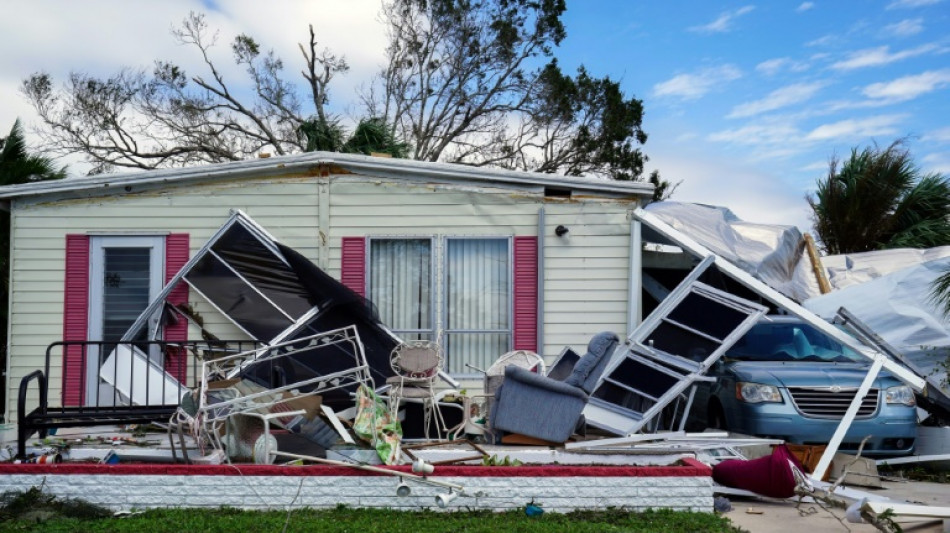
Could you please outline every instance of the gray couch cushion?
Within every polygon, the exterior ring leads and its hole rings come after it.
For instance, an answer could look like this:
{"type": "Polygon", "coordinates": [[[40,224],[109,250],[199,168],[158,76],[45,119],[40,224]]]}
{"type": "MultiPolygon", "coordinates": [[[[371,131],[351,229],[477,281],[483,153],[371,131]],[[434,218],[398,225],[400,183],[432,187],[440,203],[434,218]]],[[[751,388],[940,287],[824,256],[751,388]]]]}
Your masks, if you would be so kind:
{"type": "Polygon", "coordinates": [[[588,352],[577,362],[572,373],[564,383],[583,389],[588,395],[592,392],[606,365],[619,342],[618,336],[612,332],[600,332],[592,338],[588,345],[588,352]]]}
{"type": "Polygon", "coordinates": [[[505,373],[505,381],[497,392],[490,419],[492,429],[517,433],[553,442],[565,442],[575,430],[588,397],[581,389],[534,373],[519,367],[507,367],[505,373]]]}

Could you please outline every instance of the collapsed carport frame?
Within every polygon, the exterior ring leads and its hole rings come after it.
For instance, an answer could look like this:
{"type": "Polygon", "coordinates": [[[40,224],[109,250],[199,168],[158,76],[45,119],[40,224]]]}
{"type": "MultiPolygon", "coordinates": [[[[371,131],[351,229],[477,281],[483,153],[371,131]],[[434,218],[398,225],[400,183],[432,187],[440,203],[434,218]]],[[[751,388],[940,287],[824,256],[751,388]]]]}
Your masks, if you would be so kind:
{"type": "MultiPolygon", "coordinates": [[[[151,339],[159,337],[165,313],[185,314],[166,300],[183,283],[248,336],[266,346],[282,343],[355,324],[366,350],[371,380],[381,384],[393,374],[389,362],[391,350],[403,341],[379,321],[370,303],[318,268],[296,251],[282,244],[264,228],[241,210],[232,210],[230,217],[171,279],[130,327],[121,342],[132,342],[144,337],[151,339]]],[[[452,385],[458,384],[446,374],[440,376],[452,385]]],[[[312,361],[318,368],[333,363],[312,361]]],[[[226,377],[235,377],[240,370],[235,369],[226,377]]],[[[341,369],[328,369],[328,374],[341,369]]],[[[293,376],[284,376],[294,382],[293,376]]]]}
{"type": "MultiPolygon", "coordinates": [[[[653,231],[661,237],[702,261],[712,260],[719,271],[776,306],[801,319],[846,346],[868,358],[872,363],[860,387],[829,442],[822,456],[811,475],[813,479],[819,480],[823,477],[857,413],[863,399],[883,367],[920,394],[925,391],[926,381],[920,376],[881,353],[872,349],[858,341],[735,265],[715,254],[689,237],[642,209],[637,209],[633,214],[634,220],[653,231]]],[[[634,244],[636,250],[642,250],[642,239],[634,244]]],[[[641,236],[643,231],[635,231],[634,235],[641,236]]]]}

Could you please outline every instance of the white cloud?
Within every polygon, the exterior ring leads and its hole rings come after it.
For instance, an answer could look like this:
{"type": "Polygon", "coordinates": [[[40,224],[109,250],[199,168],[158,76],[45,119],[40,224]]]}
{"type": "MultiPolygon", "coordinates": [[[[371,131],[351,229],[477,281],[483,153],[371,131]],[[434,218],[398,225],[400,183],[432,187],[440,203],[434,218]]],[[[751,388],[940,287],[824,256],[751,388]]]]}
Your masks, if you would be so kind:
{"type": "Polygon", "coordinates": [[[927,71],[917,75],[907,76],[887,82],[874,83],[865,87],[862,92],[866,97],[889,102],[899,102],[913,99],[946,86],[950,85],[950,68],[936,71],[927,71]]]}
{"type": "Polygon", "coordinates": [[[724,33],[731,30],[733,21],[739,17],[748,13],[755,9],[753,5],[747,5],[736,10],[722,13],[717,19],[707,24],[688,28],[690,31],[700,33],[724,33]]]}
{"type": "Polygon", "coordinates": [[[898,114],[874,116],[862,119],[848,119],[833,123],[818,126],[805,136],[805,140],[816,141],[859,138],[864,139],[877,136],[890,135],[895,135],[899,133],[896,125],[906,117],[906,115],[898,114]]]}
{"type": "Polygon", "coordinates": [[[801,132],[790,123],[769,121],[761,123],[748,124],[740,128],[720,131],[712,134],[707,137],[710,141],[744,145],[775,145],[792,143],[801,136],[801,132]]]}
{"type": "Polygon", "coordinates": [[[806,172],[811,172],[818,171],[827,170],[829,166],[829,161],[816,161],[810,164],[800,167],[798,170],[806,172]]]}
{"type": "Polygon", "coordinates": [[[809,64],[802,61],[797,61],[787,57],[775,58],[764,61],[755,66],[755,70],[767,76],[772,76],[782,71],[801,72],[808,70],[809,64]]]}
{"type": "Polygon", "coordinates": [[[915,35],[924,31],[923,18],[916,18],[914,19],[905,19],[895,23],[885,26],[882,30],[882,34],[886,36],[901,37],[905,37],[915,35]]]}
{"type": "Polygon", "coordinates": [[[938,48],[932,44],[926,44],[915,48],[891,53],[888,46],[884,46],[866,49],[853,52],[849,55],[848,59],[832,64],[832,68],[839,70],[851,70],[860,68],[881,66],[905,59],[925,54],[933,51],[938,48]]]}
{"type": "Polygon", "coordinates": [[[829,34],[805,43],[805,47],[827,46],[835,42],[839,37],[835,35],[829,34]]]}
{"type": "Polygon", "coordinates": [[[937,4],[943,0],[895,0],[888,5],[885,9],[914,8],[937,4]]]}
{"type": "Polygon", "coordinates": [[[921,159],[925,163],[924,170],[927,172],[936,172],[941,174],[950,175],[950,152],[944,152],[942,153],[937,153],[929,154],[921,159]]]}
{"type": "Polygon", "coordinates": [[[723,158],[716,154],[704,153],[699,145],[686,145],[670,151],[659,150],[652,152],[649,164],[660,171],[663,177],[675,182],[683,180],[672,197],[673,201],[698,203],[725,206],[742,219],[750,222],[795,225],[804,230],[810,229],[808,204],[803,200],[804,189],[790,178],[785,168],[775,165],[766,165],[762,168],[740,158],[723,158]]]}
{"type": "Polygon", "coordinates": [[[796,9],[797,12],[804,12],[812,9],[816,6],[813,2],[807,1],[799,5],[796,9]]]}
{"type": "Polygon", "coordinates": [[[99,76],[111,75],[123,66],[150,69],[155,59],[169,60],[178,64],[190,75],[209,77],[196,48],[178,45],[168,31],[177,27],[190,11],[204,12],[211,29],[220,31],[217,45],[212,50],[212,56],[225,77],[233,83],[245,83],[245,72],[231,60],[230,42],[237,33],[245,33],[255,38],[264,51],[272,49],[284,60],[286,79],[299,84],[303,95],[305,82],[299,74],[303,61],[298,45],[309,40],[308,25],[313,24],[319,51],[327,48],[346,57],[352,70],[332,81],[330,89],[331,104],[338,114],[358,102],[357,88],[371,79],[383,63],[386,37],[377,16],[379,12],[379,2],[316,2],[301,0],[281,2],[279,9],[265,8],[255,0],[232,0],[218,3],[216,9],[199,0],[170,0],[140,3],[117,0],[98,0],[94,3],[79,3],[69,0],[45,0],[41,2],[17,2],[4,7],[4,17],[0,17],[0,32],[4,43],[30,53],[5,53],[0,71],[0,87],[4,88],[4,105],[0,107],[0,125],[10,124],[17,115],[27,124],[38,120],[31,107],[28,114],[15,104],[26,103],[16,92],[6,92],[6,88],[18,86],[22,79],[37,71],[47,72],[60,84],[71,69],[99,76]]]}
{"type": "Polygon", "coordinates": [[[653,90],[655,96],[663,97],[664,96],[677,97],[683,100],[694,100],[699,99],[718,85],[740,78],[742,74],[738,68],[730,64],[702,69],[694,73],[677,75],[666,81],[654,85],[653,90]]]}
{"type": "Polygon", "coordinates": [[[744,103],[734,107],[726,118],[733,118],[748,117],[789,106],[806,101],[816,94],[825,84],[821,82],[812,82],[810,83],[800,83],[786,86],[773,91],[762,99],[744,103]]]}
{"type": "Polygon", "coordinates": [[[941,143],[950,143],[950,127],[945,127],[929,132],[923,136],[923,140],[941,143]]]}

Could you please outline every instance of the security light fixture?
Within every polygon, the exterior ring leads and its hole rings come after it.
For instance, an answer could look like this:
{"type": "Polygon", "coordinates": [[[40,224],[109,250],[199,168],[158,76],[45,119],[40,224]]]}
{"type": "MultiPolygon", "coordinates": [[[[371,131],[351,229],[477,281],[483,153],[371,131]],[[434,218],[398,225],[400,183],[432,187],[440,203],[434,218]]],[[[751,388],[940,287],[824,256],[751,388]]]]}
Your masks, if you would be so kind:
{"type": "Polygon", "coordinates": [[[448,493],[440,494],[436,495],[436,502],[439,508],[445,508],[451,502],[458,497],[458,493],[450,491],[448,493]]]}

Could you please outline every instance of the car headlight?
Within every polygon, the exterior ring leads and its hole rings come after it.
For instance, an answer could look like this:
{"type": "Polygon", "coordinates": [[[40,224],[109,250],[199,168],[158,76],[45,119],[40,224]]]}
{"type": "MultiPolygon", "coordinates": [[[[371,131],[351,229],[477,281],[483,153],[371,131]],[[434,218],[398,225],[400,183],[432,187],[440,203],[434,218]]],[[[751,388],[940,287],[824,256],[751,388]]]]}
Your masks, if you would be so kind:
{"type": "Polygon", "coordinates": [[[911,388],[906,385],[901,385],[887,388],[885,392],[885,401],[889,404],[901,404],[909,406],[915,406],[916,402],[914,394],[911,388]]]}
{"type": "Polygon", "coordinates": [[[736,398],[747,403],[761,403],[765,402],[782,403],[783,401],[778,388],[774,386],[747,382],[736,382],[736,398]]]}

